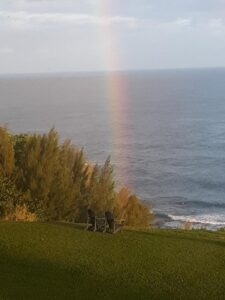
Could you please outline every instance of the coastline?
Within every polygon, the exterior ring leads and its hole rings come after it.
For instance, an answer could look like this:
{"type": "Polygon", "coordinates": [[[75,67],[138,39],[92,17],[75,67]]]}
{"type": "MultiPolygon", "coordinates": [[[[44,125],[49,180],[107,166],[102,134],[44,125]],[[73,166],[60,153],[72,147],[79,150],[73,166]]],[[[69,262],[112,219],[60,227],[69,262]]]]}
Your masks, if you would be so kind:
{"type": "Polygon", "coordinates": [[[200,229],[212,231],[216,231],[218,230],[225,229],[225,220],[224,222],[206,221],[201,221],[198,217],[194,218],[190,216],[185,216],[187,217],[181,216],[173,216],[162,213],[153,212],[155,216],[154,220],[152,221],[150,225],[154,228],[165,229],[184,229],[188,230],[195,229],[200,229]]]}

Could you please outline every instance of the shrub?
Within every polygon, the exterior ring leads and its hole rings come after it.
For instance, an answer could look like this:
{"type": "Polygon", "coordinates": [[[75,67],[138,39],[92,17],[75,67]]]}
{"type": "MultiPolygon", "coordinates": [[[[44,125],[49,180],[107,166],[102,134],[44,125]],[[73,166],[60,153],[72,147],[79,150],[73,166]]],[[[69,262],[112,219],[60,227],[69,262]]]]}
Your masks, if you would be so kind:
{"type": "Polygon", "coordinates": [[[123,188],[117,195],[115,212],[118,217],[126,220],[126,225],[131,226],[142,227],[149,226],[151,221],[154,217],[154,216],[148,207],[144,205],[136,195],[132,194],[130,190],[126,188],[123,188]]]}
{"type": "Polygon", "coordinates": [[[3,220],[14,221],[25,221],[32,222],[37,221],[37,217],[35,213],[32,213],[28,210],[26,205],[24,204],[20,205],[16,205],[11,211],[11,212],[6,215],[3,219],[3,220]]]}

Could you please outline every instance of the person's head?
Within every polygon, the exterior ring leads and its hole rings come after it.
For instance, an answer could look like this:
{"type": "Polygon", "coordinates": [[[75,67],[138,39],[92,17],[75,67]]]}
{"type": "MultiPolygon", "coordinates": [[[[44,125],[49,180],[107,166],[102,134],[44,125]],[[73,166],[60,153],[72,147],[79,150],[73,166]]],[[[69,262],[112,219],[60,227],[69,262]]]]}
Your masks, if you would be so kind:
{"type": "Polygon", "coordinates": [[[115,219],[113,217],[113,215],[110,211],[106,211],[105,213],[105,217],[109,220],[115,219]]]}
{"type": "Polygon", "coordinates": [[[95,217],[95,214],[93,210],[89,208],[88,207],[87,213],[88,211],[88,216],[91,217],[95,217]]]}

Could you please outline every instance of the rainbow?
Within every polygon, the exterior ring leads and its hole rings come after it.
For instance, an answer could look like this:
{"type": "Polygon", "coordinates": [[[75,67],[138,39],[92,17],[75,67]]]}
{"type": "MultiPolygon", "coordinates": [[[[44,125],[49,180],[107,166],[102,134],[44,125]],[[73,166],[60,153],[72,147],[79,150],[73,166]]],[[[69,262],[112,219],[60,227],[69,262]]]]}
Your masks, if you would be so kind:
{"type": "Polygon", "coordinates": [[[109,76],[107,82],[107,94],[109,102],[111,114],[110,117],[111,130],[112,140],[112,151],[113,149],[112,157],[116,167],[117,176],[119,183],[123,184],[130,185],[131,174],[129,173],[130,167],[130,163],[129,152],[128,150],[131,146],[129,139],[129,134],[127,129],[128,115],[127,111],[128,105],[128,101],[127,86],[126,78],[120,73],[114,73],[109,76]]]}
{"type": "MultiPolygon", "coordinates": [[[[130,159],[129,157],[131,144],[129,141],[129,136],[130,132],[127,131],[128,114],[127,110],[129,97],[128,96],[128,86],[125,74],[117,72],[121,67],[121,60],[119,50],[120,48],[116,33],[110,24],[103,26],[99,26],[100,30],[100,42],[102,46],[102,49],[104,64],[107,70],[113,70],[114,72],[107,76],[105,87],[106,99],[108,99],[109,111],[109,120],[112,138],[112,160],[115,165],[116,174],[116,178],[118,178],[118,183],[123,185],[125,184],[129,186],[131,185],[130,159]]],[[[98,12],[102,18],[110,15],[112,2],[107,0],[100,0],[99,3],[98,12]]]]}

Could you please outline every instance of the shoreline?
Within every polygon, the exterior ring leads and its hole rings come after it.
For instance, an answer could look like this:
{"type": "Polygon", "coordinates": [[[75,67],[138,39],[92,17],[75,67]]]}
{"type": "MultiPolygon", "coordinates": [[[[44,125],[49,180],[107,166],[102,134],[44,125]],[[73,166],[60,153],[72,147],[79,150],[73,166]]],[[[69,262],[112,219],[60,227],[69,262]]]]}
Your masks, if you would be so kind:
{"type": "Polygon", "coordinates": [[[155,217],[153,221],[150,224],[151,227],[161,229],[182,229],[189,230],[194,229],[214,231],[225,229],[225,221],[224,223],[216,222],[204,222],[187,216],[185,219],[181,217],[183,216],[177,217],[173,217],[164,213],[158,213],[153,211],[155,217]]]}

